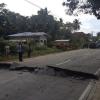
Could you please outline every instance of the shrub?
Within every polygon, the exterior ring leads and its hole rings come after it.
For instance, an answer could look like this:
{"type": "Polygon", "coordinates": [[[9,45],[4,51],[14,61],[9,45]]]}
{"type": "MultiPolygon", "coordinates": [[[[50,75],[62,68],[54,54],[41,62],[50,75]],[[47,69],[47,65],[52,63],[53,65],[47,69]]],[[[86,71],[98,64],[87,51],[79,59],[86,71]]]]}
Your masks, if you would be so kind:
{"type": "Polygon", "coordinates": [[[41,46],[39,47],[35,47],[35,50],[46,50],[48,48],[45,46],[41,46]]]}
{"type": "Polygon", "coordinates": [[[0,54],[1,56],[5,54],[5,46],[8,45],[8,42],[6,41],[2,38],[0,38],[0,54]]]}
{"type": "Polygon", "coordinates": [[[12,42],[10,44],[9,42],[10,50],[10,54],[16,55],[17,54],[17,50],[16,46],[17,44],[12,42]]]}

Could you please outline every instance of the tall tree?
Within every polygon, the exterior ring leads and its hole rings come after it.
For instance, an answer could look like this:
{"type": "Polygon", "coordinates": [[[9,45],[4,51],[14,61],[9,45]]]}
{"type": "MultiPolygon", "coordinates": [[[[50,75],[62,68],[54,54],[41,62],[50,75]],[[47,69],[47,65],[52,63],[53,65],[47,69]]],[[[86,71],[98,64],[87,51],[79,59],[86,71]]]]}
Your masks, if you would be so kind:
{"type": "Polygon", "coordinates": [[[30,19],[30,24],[32,28],[31,27],[32,31],[42,31],[47,33],[53,38],[51,39],[55,39],[56,35],[57,34],[59,34],[57,32],[59,28],[58,22],[56,21],[52,15],[49,15],[49,10],[48,12],[47,8],[43,9],[42,9],[38,11],[38,15],[32,16],[30,19]]]}

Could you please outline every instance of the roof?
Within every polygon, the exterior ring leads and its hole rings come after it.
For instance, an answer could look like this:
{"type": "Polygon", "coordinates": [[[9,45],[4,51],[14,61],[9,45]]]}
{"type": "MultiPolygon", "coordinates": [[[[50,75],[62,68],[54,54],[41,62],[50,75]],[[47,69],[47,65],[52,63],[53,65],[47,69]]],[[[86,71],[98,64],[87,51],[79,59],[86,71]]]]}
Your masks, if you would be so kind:
{"type": "Polygon", "coordinates": [[[65,40],[54,40],[57,42],[66,42],[71,41],[67,39],[65,40]]]}
{"type": "Polygon", "coordinates": [[[46,33],[42,32],[22,32],[24,33],[20,33],[9,35],[7,36],[12,37],[20,37],[25,36],[23,37],[32,36],[41,36],[48,35],[46,33]]]}
{"type": "Polygon", "coordinates": [[[74,34],[86,34],[83,32],[74,32],[74,34]]]}
{"type": "Polygon", "coordinates": [[[19,40],[8,40],[11,42],[26,42],[26,40],[21,40],[23,39],[19,40]]]}

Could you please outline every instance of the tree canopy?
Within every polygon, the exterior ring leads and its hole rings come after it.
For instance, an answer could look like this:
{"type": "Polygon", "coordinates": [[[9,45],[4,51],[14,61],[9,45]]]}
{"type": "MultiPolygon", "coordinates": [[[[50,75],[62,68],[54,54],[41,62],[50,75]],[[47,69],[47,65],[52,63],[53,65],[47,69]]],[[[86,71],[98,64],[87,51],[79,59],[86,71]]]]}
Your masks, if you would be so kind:
{"type": "Polygon", "coordinates": [[[27,15],[26,17],[19,14],[11,11],[7,9],[6,10],[6,6],[3,2],[1,5],[0,3],[0,37],[4,37],[10,34],[13,34],[21,32],[46,32],[51,38],[51,40],[58,39],[65,39],[70,37],[72,32],[74,31],[72,30],[76,30],[80,29],[80,24],[79,20],[75,19],[72,23],[68,22],[64,23],[62,19],[56,20],[54,16],[49,14],[49,12],[47,8],[43,9],[40,9],[37,14],[38,15],[33,15],[29,17],[27,15]]]}
{"type": "Polygon", "coordinates": [[[67,7],[66,11],[68,15],[69,14],[71,15],[74,14],[79,14],[77,13],[82,12],[92,14],[96,16],[98,20],[99,18],[100,20],[100,0],[65,0],[65,2],[63,2],[63,5],[67,7]]]}

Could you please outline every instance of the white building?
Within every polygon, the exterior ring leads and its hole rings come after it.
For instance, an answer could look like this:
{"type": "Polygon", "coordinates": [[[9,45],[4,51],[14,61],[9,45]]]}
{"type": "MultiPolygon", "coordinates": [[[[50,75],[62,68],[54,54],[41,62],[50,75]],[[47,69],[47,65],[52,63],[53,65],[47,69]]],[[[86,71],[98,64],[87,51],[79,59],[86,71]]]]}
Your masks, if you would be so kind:
{"type": "Polygon", "coordinates": [[[24,33],[20,33],[9,35],[8,36],[10,39],[10,41],[17,42],[25,42],[32,41],[39,45],[43,45],[47,43],[47,34],[43,32],[22,32],[24,33]]]}

